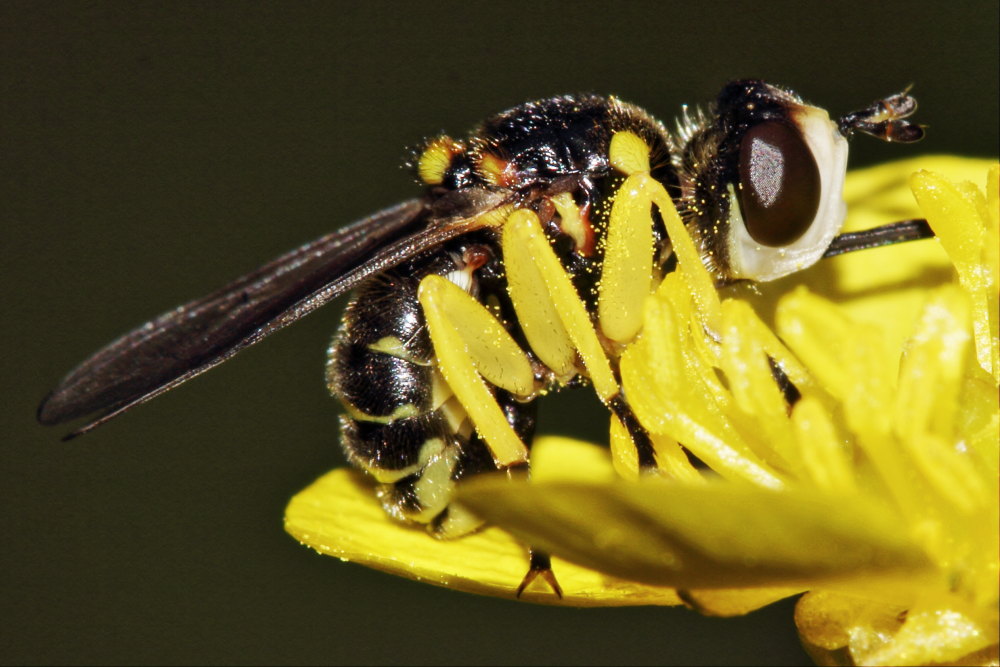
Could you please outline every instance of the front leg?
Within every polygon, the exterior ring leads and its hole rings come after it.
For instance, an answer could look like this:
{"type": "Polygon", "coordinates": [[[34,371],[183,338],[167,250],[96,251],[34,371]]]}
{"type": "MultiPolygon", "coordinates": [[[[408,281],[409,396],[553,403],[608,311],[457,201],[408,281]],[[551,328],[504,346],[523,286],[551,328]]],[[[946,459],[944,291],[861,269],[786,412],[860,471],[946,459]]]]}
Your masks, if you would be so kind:
{"type": "MultiPolygon", "coordinates": [[[[477,430],[470,443],[473,447],[485,442],[497,467],[506,468],[509,475],[528,474],[529,466],[527,456],[535,425],[533,396],[535,389],[530,359],[489,311],[465,291],[440,276],[428,276],[421,282],[419,296],[441,372],[469,415],[477,430]]],[[[530,558],[529,569],[517,590],[518,598],[534,579],[541,577],[558,597],[562,597],[562,591],[552,570],[548,554],[529,547],[530,558]]],[[[446,537],[451,513],[461,509],[449,508],[441,516],[439,536],[446,537]]],[[[485,464],[467,472],[471,474],[491,467],[485,464]]],[[[457,470],[453,477],[457,482],[465,471],[457,470]]]]}

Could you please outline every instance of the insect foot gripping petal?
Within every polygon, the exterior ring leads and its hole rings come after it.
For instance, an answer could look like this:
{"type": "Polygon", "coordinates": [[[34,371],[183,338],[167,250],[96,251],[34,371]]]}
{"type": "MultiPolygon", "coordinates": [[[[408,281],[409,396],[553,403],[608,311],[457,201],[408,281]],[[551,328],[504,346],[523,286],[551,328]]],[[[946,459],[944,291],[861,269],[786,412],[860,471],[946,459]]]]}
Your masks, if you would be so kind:
{"type": "Polygon", "coordinates": [[[524,592],[536,579],[541,578],[558,598],[563,599],[563,591],[551,567],[551,559],[548,553],[539,550],[535,548],[530,548],[530,560],[529,569],[516,590],[516,597],[520,598],[524,592]]]}

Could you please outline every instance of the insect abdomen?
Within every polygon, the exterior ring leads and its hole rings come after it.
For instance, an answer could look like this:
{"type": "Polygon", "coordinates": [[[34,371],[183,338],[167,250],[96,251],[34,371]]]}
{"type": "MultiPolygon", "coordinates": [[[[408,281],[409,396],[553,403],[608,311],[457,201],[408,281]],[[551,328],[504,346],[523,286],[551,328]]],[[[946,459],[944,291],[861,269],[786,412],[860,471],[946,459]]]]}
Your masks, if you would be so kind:
{"type": "MultiPolygon", "coordinates": [[[[356,292],[346,310],[343,327],[332,344],[327,370],[327,381],[331,392],[343,403],[348,414],[342,417],[342,447],[351,462],[371,474],[379,484],[378,494],[387,512],[398,519],[429,524],[431,530],[441,536],[453,537],[477,528],[480,521],[448,507],[455,481],[465,475],[497,469],[488,447],[477,437],[469,418],[435,367],[433,349],[417,296],[420,280],[431,273],[446,276],[461,271],[461,260],[451,253],[441,253],[410,263],[372,279],[356,292]]],[[[511,420],[524,418],[514,406],[511,420]]]]}

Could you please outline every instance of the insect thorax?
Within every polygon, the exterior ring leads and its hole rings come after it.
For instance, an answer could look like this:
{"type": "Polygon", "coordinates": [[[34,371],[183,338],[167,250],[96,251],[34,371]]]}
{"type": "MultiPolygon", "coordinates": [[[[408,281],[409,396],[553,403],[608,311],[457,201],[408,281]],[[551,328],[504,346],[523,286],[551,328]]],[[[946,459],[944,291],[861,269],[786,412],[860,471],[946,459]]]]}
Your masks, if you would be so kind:
{"type": "MultiPolygon", "coordinates": [[[[550,242],[585,302],[593,311],[596,285],[603,260],[606,225],[613,197],[624,178],[610,165],[609,152],[612,135],[623,130],[637,135],[649,147],[650,173],[672,193],[679,191],[679,181],[670,137],[661,123],[637,107],[613,98],[590,95],[556,97],[524,104],[487,119],[462,143],[444,135],[428,141],[416,160],[418,173],[423,183],[440,196],[466,188],[484,188],[510,192],[515,207],[533,210],[540,218],[550,242]]],[[[662,224],[655,225],[657,251],[665,261],[667,239],[662,224]]]]}

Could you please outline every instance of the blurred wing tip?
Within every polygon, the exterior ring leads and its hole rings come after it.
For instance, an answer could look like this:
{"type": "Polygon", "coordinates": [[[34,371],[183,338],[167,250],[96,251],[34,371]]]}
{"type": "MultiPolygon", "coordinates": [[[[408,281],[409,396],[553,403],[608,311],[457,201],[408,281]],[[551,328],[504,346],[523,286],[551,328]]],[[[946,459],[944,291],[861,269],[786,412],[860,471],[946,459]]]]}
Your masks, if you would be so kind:
{"type": "Polygon", "coordinates": [[[36,411],[36,420],[41,424],[45,426],[53,426],[66,421],[58,407],[57,391],[52,391],[43,398],[36,411]]]}

